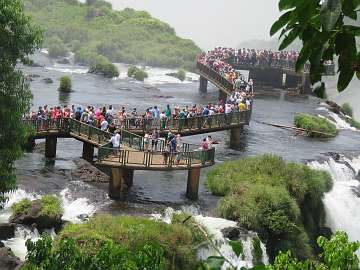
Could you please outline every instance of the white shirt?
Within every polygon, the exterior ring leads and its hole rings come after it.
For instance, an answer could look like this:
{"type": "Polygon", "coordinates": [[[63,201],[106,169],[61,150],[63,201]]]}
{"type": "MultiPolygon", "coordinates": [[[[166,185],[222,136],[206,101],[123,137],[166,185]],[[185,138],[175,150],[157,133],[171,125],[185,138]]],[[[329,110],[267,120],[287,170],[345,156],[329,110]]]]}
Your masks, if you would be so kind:
{"type": "Polygon", "coordinates": [[[118,148],[120,145],[120,141],[121,137],[120,134],[116,133],[118,134],[116,134],[113,136],[112,136],[110,141],[112,144],[114,148],[118,148]]]}
{"type": "Polygon", "coordinates": [[[108,122],[105,120],[104,119],[101,123],[101,130],[106,131],[108,127],[108,122]]]}

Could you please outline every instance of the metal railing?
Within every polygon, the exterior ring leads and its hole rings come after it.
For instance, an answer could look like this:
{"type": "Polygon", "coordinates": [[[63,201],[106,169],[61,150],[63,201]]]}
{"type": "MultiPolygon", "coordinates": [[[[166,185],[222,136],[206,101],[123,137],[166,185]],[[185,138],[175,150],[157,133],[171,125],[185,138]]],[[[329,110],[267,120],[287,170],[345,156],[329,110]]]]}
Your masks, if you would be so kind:
{"type": "MultiPolygon", "coordinates": [[[[124,127],[122,128],[126,130],[131,134],[131,141],[135,140],[137,142],[133,137],[133,136],[131,132],[150,132],[156,129],[161,132],[166,131],[170,131],[174,133],[191,132],[202,130],[217,129],[221,128],[225,129],[235,125],[248,124],[250,120],[251,114],[251,109],[241,111],[236,111],[226,114],[224,113],[220,114],[216,114],[209,116],[199,116],[187,118],[176,118],[152,119],[132,118],[128,118],[123,121],[124,122],[117,125],[118,128],[124,127]]],[[[122,137],[126,139],[127,135],[125,132],[122,137]]]]}
{"type": "Polygon", "coordinates": [[[73,119],[71,119],[70,124],[70,132],[71,132],[76,135],[80,136],[91,141],[101,144],[110,140],[113,135],[112,133],[105,131],[102,130],[96,127],[92,126],[80,121],[73,119]]]}
{"type": "Polygon", "coordinates": [[[185,151],[173,152],[173,153],[165,151],[142,151],[119,149],[112,148],[107,144],[99,148],[98,161],[102,163],[106,162],[117,163],[122,166],[149,167],[167,167],[172,168],[178,166],[184,167],[205,166],[212,166],[215,162],[215,148],[205,150],[199,149],[185,151]]]}
{"type": "Polygon", "coordinates": [[[206,65],[198,61],[197,62],[197,69],[204,74],[206,74],[208,78],[212,79],[216,84],[220,85],[223,89],[227,90],[230,92],[232,92],[235,88],[234,89],[234,84],[222,76],[217,72],[213,69],[206,65]]]}

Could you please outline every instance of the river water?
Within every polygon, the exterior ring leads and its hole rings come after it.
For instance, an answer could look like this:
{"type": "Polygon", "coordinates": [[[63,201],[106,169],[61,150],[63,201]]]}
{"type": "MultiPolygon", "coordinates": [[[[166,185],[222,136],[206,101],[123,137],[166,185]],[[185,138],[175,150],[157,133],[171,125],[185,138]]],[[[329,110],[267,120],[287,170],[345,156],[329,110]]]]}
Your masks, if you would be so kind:
{"type": "MultiPolygon", "coordinates": [[[[360,132],[352,130],[340,119],[335,119],[337,126],[342,129],[336,138],[316,140],[296,135],[291,131],[276,128],[260,123],[265,122],[292,125],[294,114],[302,112],[320,114],[326,116],[331,114],[316,97],[296,97],[287,95],[282,91],[271,89],[263,90],[256,98],[250,126],[246,127],[242,135],[242,144],[236,149],[229,149],[229,134],[227,131],[212,133],[212,137],[221,143],[217,146],[216,159],[217,163],[265,153],[273,153],[281,156],[290,161],[306,162],[311,166],[326,169],[332,173],[335,183],[334,188],[324,199],[327,208],[328,224],[332,229],[341,229],[348,232],[352,240],[360,240],[360,231],[351,224],[360,224],[360,191],[359,182],[354,179],[360,168],[360,132]],[[343,165],[343,161],[335,161],[325,153],[336,152],[342,154],[347,161],[347,166],[343,165]]],[[[5,208],[0,214],[0,221],[5,222],[10,214],[9,205],[25,197],[34,197],[47,193],[54,193],[62,196],[65,208],[64,220],[79,222],[78,215],[99,212],[139,215],[157,213],[167,207],[179,208],[190,207],[203,216],[216,216],[214,209],[219,198],[211,195],[203,185],[208,169],[202,169],[198,202],[193,202],[185,198],[187,172],[158,172],[136,171],[134,178],[134,185],[127,196],[126,202],[111,201],[107,195],[107,184],[89,184],[73,179],[71,171],[76,168],[76,160],[81,156],[82,144],[74,139],[59,139],[56,159],[52,161],[45,160],[42,150],[28,153],[17,163],[17,172],[19,183],[19,190],[10,195],[10,200],[5,208]]],[[[38,62],[46,64],[44,68],[23,68],[24,73],[37,75],[30,84],[34,96],[33,107],[58,104],[105,105],[111,104],[118,108],[125,105],[130,110],[133,106],[143,110],[148,106],[183,105],[204,104],[217,101],[219,91],[210,84],[206,95],[199,95],[198,90],[198,77],[191,73],[185,83],[164,75],[172,70],[156,68],[148,68],[150,77],[143,83],[134,81],[126,77],[126,65],[118,64],[121,74],[119,78],[111,80],[87,73],[87,68],[53,63],[43,54],[39,54],[34,58],[38,62]],[[60,76],[70,74],[73,84],[73,92],[63,95],[58,90],[60,76]],[[41,80],[51,78],[55,83],[49,85],[41,80]]],[[[184,141],[199,144],[205,134],[184,138],[184,141]]],[[[13,241],[7,245],[13,248],[22,245],[13,241]]],[[[25,252],[23,247],[21,252],[17,252],[22,258],[25,252]]],[[[20,234],[19,239],[25,238],[20,234]]]]}

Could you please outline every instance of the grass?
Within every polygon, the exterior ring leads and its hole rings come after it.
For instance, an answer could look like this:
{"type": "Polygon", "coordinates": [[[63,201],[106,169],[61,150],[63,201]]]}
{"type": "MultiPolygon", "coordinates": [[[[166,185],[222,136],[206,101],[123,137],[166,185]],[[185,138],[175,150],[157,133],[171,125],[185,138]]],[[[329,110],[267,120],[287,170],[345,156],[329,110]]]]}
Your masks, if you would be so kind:
{"type": "Polygon", "coordinates": [[[309,131],[307,136],[314,137],[332,137],[336,136],[338,132],[335,125],[325,118],[311,115],[307,114],[299,114],[295,116],[294,121],[296,127],[305,129],[309,131]]]}
{"type": "Polygon", "coordinates": [[[332,187],[332,180],[330,175],[324,171],[314,170],[303,164],[289,163],[277,156],[271,155],[264,155],[224,163],[212,169],[208,174],[206,181],[207,188],[215,195],[225,196],[219,202],[217,210],[222,217],[237,221],[246,228],[257,231],[262,239],[266,242],[270,257],[274,258],[279,250],[285,250],[289,249],[297,256],[302,258],[311,256],[311,247],[317,237],[317,232],[324,222],[324,211],[322,201],[324,193],[330,191],[332,187]]]}
{"type": "Polygon", "coordinates": [[[29,199],[25,198],[18,202],[13,204],[11,207],[12,212],[13,216],[17,216],[19,215],[28,213],[31,208],[31,201],[29,199]]]}
{"type": "Polygon", "coordinates": [[[81,224],[70,224],[65,227],[58,237],[62,238],[73,237],[81,247],[88,252],[94,252],[108,240],[110,240],[130,250],[137,250],[141,247],[147,244],[158,245],[164,250],[167,264],[167,269],[187,269],[196,269],[197,262],[196,255],[195,246],[200,243],[198,238],[193,235],[190,229],[185,225],[176,223],[174,224],[168,224],[144,218],[136,217],[120,216],[116,217],[108,215],[101,215],[93,218],[88,222],[81,224]]]}
{"type": "Polygon", "coordinates": [[[63,210],[61,201],[57,196],[51,195],[44,195],[40,200],[42,206],[41,209],[41,215],[49,216],[54,217],[62,216],[63,214],[63,210]]]}
{"type": "Polygon", "coordinates": [[[353,117],[353,109],[349,103],[344,103],[343,105],[342,103],[341,109],[342,107],[342,112],[348,116],[351,117],[353,117]]]}
{"type": "MultiPolygon", "coordinates": [[[[39,201],[41,205],[40,214],[41,215],[43,215],[53,217],[61,217],[63,213],[63,209],[61,204],[61,200],[57,197],[53,195],[43,195],[39,201]]],[[[14,203],[11,207],[12,211],[12,215],[15,216],[24,214],[28,214],[32,207],[32,201],[26,198],[16,203],[14,203]]]]}

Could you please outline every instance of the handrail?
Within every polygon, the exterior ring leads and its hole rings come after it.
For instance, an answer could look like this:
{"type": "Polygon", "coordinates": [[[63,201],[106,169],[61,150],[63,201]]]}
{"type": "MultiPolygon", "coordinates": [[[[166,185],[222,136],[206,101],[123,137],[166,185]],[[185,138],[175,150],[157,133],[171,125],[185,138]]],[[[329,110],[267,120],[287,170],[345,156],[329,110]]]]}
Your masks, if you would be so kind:
{"type": "Polygon", "coordinates": [[[251,113],[251,109],[240,111],[234,111],[230,113],[215,114],[210,116],[200,116],[185,118],[175,118],[153,119],[131,118],[127,118],[121,123],[117,124],[117,128],[122,128],[121,127],[131,133],[130,131],[135,132],[139,131],[144,132],[151,131],[155,129],[161,132],[166,131],[170,131],[174,133],[181,133],[186,131],[190,131],[208,129],[212,129],[230,127],[234,125],[247,124],[249,123],[251,113]]]}
{"type": "Polygon", "coordinates": [[[122,166],[140,166],[144,167],[159,166],[166,166],[170,168],[178,166],[192,167],[195,166],[209,166],[215,164],[215,148],[204,150],[199,149],[191,151],[183,151],[171,153],[166,151],[141,151],[121,149],[110,148],[105,145],[99,148],[99,152],[98,159],[99,163],[109,162],[113,163],[117,163],[122,166]]]}

